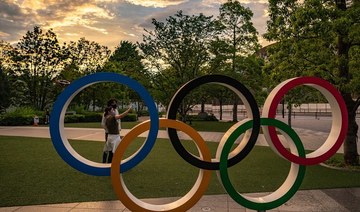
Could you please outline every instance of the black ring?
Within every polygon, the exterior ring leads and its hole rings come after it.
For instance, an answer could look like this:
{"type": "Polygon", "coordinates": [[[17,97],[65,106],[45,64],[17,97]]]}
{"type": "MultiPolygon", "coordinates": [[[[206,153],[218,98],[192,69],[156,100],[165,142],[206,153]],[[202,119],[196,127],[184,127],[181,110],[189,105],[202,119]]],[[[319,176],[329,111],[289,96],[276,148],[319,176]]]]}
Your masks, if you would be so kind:
{"type": "MultiPolygon", "coordinates": [[[[203,84],[210,83],[214,83],[222,85],[227,87],[234,91],[235,93],[240,92],[243,96],[247,102],[250,107],[252,114],[253,121],[253,125],[250,137],[248,142],[243,149],[243,150],[233,157],[229,159],[228,164],[228,168],[236,164],[246,157],[255,145],[259,134],[260,128],[260,116],[259,109],[254,97],[248,89],[242,84],[238,81],[230,77],[222,75],[204,75],[206,76],[199,77],[192,80],[183,85],[175,94],[170,102],[166,118],[176,120],[177,111],[181,103],[184,98],[190,91],[199,86],[203,84]]],[[[169,128],[167,130],[171,143],[179,155],[186,161],[192,165],[202,169],[211,170],[219,170],[219,162],[211,162],[203,161],[189,153],[184,147],[181,143],[177,133],[177,129],[169,128]]],[[[244,103],[244,99],[239,96],[242,100],[244,103]]]]}

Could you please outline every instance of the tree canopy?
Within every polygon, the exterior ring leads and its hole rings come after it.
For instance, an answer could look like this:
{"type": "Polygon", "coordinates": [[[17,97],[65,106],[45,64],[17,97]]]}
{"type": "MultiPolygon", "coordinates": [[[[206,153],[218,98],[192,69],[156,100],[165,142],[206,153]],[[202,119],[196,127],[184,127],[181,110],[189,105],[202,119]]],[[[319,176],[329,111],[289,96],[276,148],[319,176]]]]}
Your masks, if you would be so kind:
{"type": "MultiPolygon", "coordinates": [[[[143,43],[139,44],[145,58],[149,62],[149,66],[154,69],[153,76],[153,84],[158,92],[154,94],[166,106],[179,87],[188,81],[204,74],[204,67],[207,63],[209,59],[209,45],[218,33],[217,22],[210,16],[206,16],[202,14],[196,15],[185,15],[182,11],[178,11],[175,15],[167,18],[165,22],[161,22],[154,19],[152,21],[155,29],[152,31],[145,29],[146,35],[143,36],[143,43]]],[[[193,102],[188,102],[185,107],[178,108],[183,116],[190,108],[193,102]]]]}
{"type": "Polygon", "coordinates": [[[14,74],[26,84],[26,95],[29,99],[33,107],[43,110],[50,102],[49,101],[52,86],[51,86],[53,77],[58,74],[63,66],[62,59],[62,49],[59,43],[56,35],[51,29],[45,32],[39,27],[35,26],[33,31],[28,31],[24,37],[17,43],[17,47],[13,56],[13,61],[15,62],[11,70],[14,74]]]}
{"type": "MultiPolygon", "coordinates": [[[[1,68],[6,75],[11,87],[11,95],[10,104],[17,106],[30,106],[35,109],[40,110],[50,107],[63,87],[57,85],[65,86],[60,81],[72,81],[84,75],[99,71],[107,59],[110,52],[108,48],[97,43],[89,41],[82,37],[78,42],[72,42],[62,45],[58,42],[57,36],[52,29],[45,31],[40,26],[35,26],[33,31],[28,31],[24,37],[14,46],[4,41],[0,41],[0,61],[1,68]]],[[[88,105],[94,99],[89,97],[86,101],[88,105]]]]}
{"type": "Polygon", "coordinates": [[[333,83],[340,91],[346,103],[349,114],[349,129],[345,143],[345,161],[350,164],[359,164],[358,154],[356,147],[358,127],[355,120],[356,111],[360,104],[359,91],[360,75],[358,69],[359,65],[360,27],[360,12],[359,1],[333,0],[334,1],[316,0],[307,0],[303,1],[289,0],[269,0],[269,7],[270,20],[268,22],[268,30],[265,36],[268,40],[277,42],[269,50],[270,57],[265,69],[272,80],[279,81],[291,77],[307,75],[321,77],[333,83]]]}
{"type": "MultiPolygon", "coordinates": [[[[109,71],[126,75],[137,80],[149,90],[156,101],[166,106],[177,89],[186,82],[202,75],[214,73],[227,75],[236,78],[253,90],[258,90],[259,83],[255,83],[260,75],[261,60],[257,59],[254,53],[258,49],[257,33],[251,22],[252,13],[249,8],[244,8],[238,1],[230,0],[221,5],[218,18],[202,14],[188,15],[180,11],[168,17],[164,22],[152,19],[153,29],[145,29],[143,42],[135,44],[128,41],[121,41],[111,54],[108,48],[85,38],[62,44],[58,42],[56,35],[52,29],[44,30],[37,26],[26,34],[14,47],[4,41],[1,45],[1,50],[2,64],[9,66],[11,86],[15,85],[18,90],[17,97],[23,104],[42,110],[51,105],[62,90],[71,82],[85,75],[101,71],[109,71]]],[[[102,106],[107,97],[126,98],[140,102],[136,95],[125,86],[117,85],[104,85],[107,83],[99,83],[88,87],[77,95],[72,104],[80,105],[89,110],[91,105],[93,110],[102,106]]],[[[219,88],[219,92],[206,86],[188,95],[179,111],[183,116],[196,103],[209,103],[215,98],[220,98],[229,102],[229,91],[223,92],[225,88],[219,88]],[[199,95],[199,99],[193,97],[199,95]]]]}
{"type": "MultiPolygon", "coordinates": [[[[225,58],[228,58],[231,62],[231,66],[224,70],[226,74],[238,80],[250,88],[257,90],[262,90],[254,87],[258,87],[259,83],[253,83],[260,81],[261,71],[260,67],[249,65],[251,60],[249,56],[255,53],[260,47],[257,37],[258,33],[251,20],[253,13],[250,9],[241,5],[239,1],[228,0],[228,1],[220,6],[219,13],[219,21],[221,25],[221,35],[220,39],[225,46],[225,58]]],[[[237,121],[237,106],[239,102],[239,97],[233,94],[233,121],[237,121]]]]}

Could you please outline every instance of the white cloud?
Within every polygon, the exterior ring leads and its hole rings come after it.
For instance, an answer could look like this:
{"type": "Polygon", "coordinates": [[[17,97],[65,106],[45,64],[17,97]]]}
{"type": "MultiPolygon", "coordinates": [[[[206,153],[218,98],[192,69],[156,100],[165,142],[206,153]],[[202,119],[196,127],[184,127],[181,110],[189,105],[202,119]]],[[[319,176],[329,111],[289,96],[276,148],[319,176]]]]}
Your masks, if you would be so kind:
{"type": "Polygon", "coordinates": [[[5,37],[9,37],[10,35],[10,34],[0,31],[0,38],[5,37]]]}
{"type": "Polygon", "coordinates": [[[135,34],[131,33],[123,32],[124,34],[132,37],[137,37],[135,34]]]}
{"type": "Polygon", "coordinates": [[[89,4],[82,7],[80,7],[76,9],[76,14],[77,12],[79,16],[90,15],[98,18],[111,19],[112,19],[114,15],[102,8],[98,7],[99,6],[89,4]]]}
{"type": "Polygon", "coordinates": [[[78,37],[80,35],[77,33],[65,33],[66,36],[73,36],[78,37]]]}
{"type": "Polygon", "coordinates": [[[146,7],[157,7],[164,8],[170,6],[177,5],[186,2],[188,2],[188,0],[124,0],[132,4],[138,5],[146,7]]]}
{"type": "MultiPolygon", "coordinates": [[[[267,5],[268,1],[269,0],[239,0],[240,3],[244,4],[248,4],[253,3],[251,4],[263,3],[261,4],[266,3],[267,5]]],[[[229,0],[203,0],[202,2],[206,4],[218,4],[216,5],[222,4],[227,2],[229,0]]]]}
{"type": "Polygon", "coordinates": [[[99,28],[91,26],[85,25],[83,25],[84,27],[92,30],[100,32],[104,34],[108,34],[107,30],[103,28],[99,28]]]}
{"type": "Polygon", "coordinates": [[[256,3],[267,4],[268,2],[268,0],[239,0],[240,3],[247,4],[253,3],[256,4],[256,3]]]}
{"type": "Polygon", "coordinates": [[[215,5],[213,4],[218,5],[219,5],[223,3],[227,2],[227,0],[202,0],[202,3],[204,4],[215,5]]]}
{"type": "Polygon", "coordinates": [[[55,0],[38,0],[36,1],[17,1],[13,2],[22,10],[23,14],[28,15],[32,17],[34,23],[42,25],[45,28],[51,28],[55,29],[67,26],[76,26],[80,25],[85,26],[90,29],[92,29],[103,32],[105,30],[90,26],[98,22],[99,19],[111,19],[115,16],[105,9],[98,6],[93,2],[89,1],[79,1],[65,0],[61,1],[55,0]]]}
{"type": "MultiPolygon", "coordinates": [[[[228,0],[0,0],[0,39],[11,41],[19,39],[25,34],[27,30],[31,30],[35,25],[39,25],[46,29],[52,28],[62,41],[66,41],[75,40],[81,37],[98,42],[111,48],[115,47],[121,40],[128,40],[134,42],[142,40],[142,34],[145,34],[143,28],[152,29],[151,19],[154,18],[160,21],[164,21],[168,16],[173,15],[179,10],[183,10],[184,13],[189,15],[202,13],[208,15],[218,16],[220,4],[224,3],[228,0]]],[[[266,21],[268,16],[267,9],[267,0],[239,0],[243,5],[250,8],[254,13],[253,22],[260,34],[265,32],[266,21]]]]}

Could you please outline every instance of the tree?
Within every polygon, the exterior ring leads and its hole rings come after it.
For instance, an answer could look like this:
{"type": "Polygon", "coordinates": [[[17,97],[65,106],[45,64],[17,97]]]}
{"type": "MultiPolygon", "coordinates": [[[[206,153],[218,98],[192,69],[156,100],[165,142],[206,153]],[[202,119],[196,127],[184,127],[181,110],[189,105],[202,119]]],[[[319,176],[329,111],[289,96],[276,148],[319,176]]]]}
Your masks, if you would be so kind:
{"type": "Polygon", "coordinates": [[[133,78],[140,80],[141,78],[145,77],[146,74],[144,66],[142,62],[143,58],[140,54],[136,44],[133,43],[129,41],[121,41],[119,45],[117,46],[115,50],[111,55],[107,64],[112,63],[114,71],[130,76],[133,78]]]}
{"type": "Polygon", "coordinates": [[[10,106],[10,83],[7,76],[3,71],[1,67],[0,68],[0,114],[7,108],[10,106]]]}
{"type": "Polygon", "coordinates": [[[84,75],[94,73],[100,70],[105,64],[109,58],[110,54],[110,50],[105,46],[103,46],[96,42],[87,40],[83,37],[76,42],[72,41],[68,44],[66,44],[66,52],[68,60],[66,65],[71,65],[75,67],[77,71],[84,75]]]}
{"type": "MultiPolygon", "coordinates": [[[[146,88],[151,88],[150,81],[150,74],[145,68],[142,62],[143,58],[140,54],[137,45],[131,42],[127,41],[121,41],[119,45],[117,46],[115,50],[111,55],[108,61],[104,66],[104,70],[107,71],[119,73],[127,76],[136,80],[146,88]]],[[[142,100],[138,94],[125,86],[116,86],[112,87],[125,95],[122,96],[127,96],[133,101],[138,103],[138,111],[143,109],[143,105],[142,100]]],[[[127,104],[129,102],[124,102],[127,104]]]]}
{"type": "Polygon", "coordinates": [[[14,65],[13,74],[19,77],[27,86],[27,94],[30,98],[31,106],[37,109],[42,110],[52,101],[53,97],[51,96],[52,92],[52,80],[59,72],[63,66],[62,50],[58,42],[56,34],[51,29],[45,32],[39,27],[35,26],[33,31],[28,31],[24,37],[18,42],[14,59],[15,64],[14,65]]]}
{"type": "Polygon", "coordinates": [[[269,0],[269,7],[270,19],[268,22],[268,30],[265,36],[268,40],[277,42],[270,51],[269,64],[266,66],[271,70],[270,75],[273,79],[284,79],[290,77],[305,75],[319,76],[333,83],[340,91],[345,101],[349,115],[349,126],[346,139],[344,145],[344,157],[345,163],[359,165],[359,161],[357,149],[357,135],[358,127],[355,120],[357,110],[360,104],[359,91],[359,76],[358,68],[360,64],[358,59],[360,42],[360,1],[332,0],[333,1],[318,0],[307,0],[303,1],[289,0],[269,0]]]}
{"type": "Polygon", "coordinates": [[[14,48],[11,44],[2,40],[0,40],[0,67],[2,71],[8,73],[13,67],[14,63],[13,58],[15,49],[14,48]]]}
{"type": "MultiPolygon", "coordinates": [[[[210,59],[206,69],[206,73],[211,74],[228,74],[231,69],[231,63],[230,65],[228,61],[229,59],[229,46],[224,39],[220,39],[221,36],[217,37],[215,40],[211,42],[210,49],[210,59]]],[[[212,97],[216,99],[216,103],[220,104],[219,105],[219,120],[222,120],[223,114],[223,109],[222,111],[223,105],[227,99],[231,98],[231,94],[228,89],[223,86],[214,86],[215,89],[212,90],[212,97]]]]}
{"type": "MultiPolygon", "coordinates": [[[[108,60],[110,55],[110,51],[107,47],[100,44],[94,41],[89,41],[84,38],[80,38],[77,42],[72,41],[68,44],[66,44],[65,54],[67,59],[65,68],[61,75],[63,79],[70,81],[77,79],[79,77],[101,71],[105,64],[108,60]]],[[[95,110],[96,106],[102,106],[104,101],[103,95],[99,92],[101,87],[101,85],[96,84],[84,89],[73,101],[78,105],[84,105],[88,109],[91,105],[93,110],[95,110]]]]}
{"type": "MultiPolygon", "coordinates": [[[[227,74],[243,82],[249,86],[254,88],[253,86],[259,84],[257,83],[253,84],[246,80],[244,78],[249,67],[242,65],[245,60],[247,60],[246,57],[255,53],[259,49],[259,45],[257,37],[258,33],[252,23],[251,19],[253,15],[252,11],[248,8],[246,8],[239,3],[239,1],[228,0],[227,2],[221,5],[220,10],[219,20],[222,25],[222,39],[227,46],[228,54],[228,58],[231,62],[231,70],[227,70],[227,74]]],[[[238,98],[235,94],[233,97],[233,121],[237,121],[237,112],[238,98]]],[[[253,77],[259,76],[261,69],[257,69],[259,73],[255,74],[251,74],[251,77],[247,79],[256,79],[253,77]]]]}
{"type": "Polygon", "coordinates": [[[6,42],[1,40],[0,43],[0,113],[2,112],[11,105],[11,91],[10,86],[11,88],[11,82],[8,75],[10,74],[8,70],[10,70],[13,63],[12,58],[12,56],[14,49],[10,44],[6,42]]]}
{"type": "MultiPolygon", "coordinates": [[[[148,62],[148,68],[157,70],[153,79],[153,83],[156,89],[163,92],[161,100],[163,105],[168,105],[171,97],[181,85],[190,80],[203,74],[203,69],[209,59],[209,45],[218,32],[217,28],[218,26],[211,16],[206,16],[202,14],[189,16],[190,15],[184,15],[182,11],[178,11],[175,15],[166,19],[166,22],[160,22],[155,19],[151,20],[155,28],[153,31],[144,29],[147,34],[143,36],[143,43],[138,44],[148,62]]],[[[188,102],[187,106],[178,108],[180,113],[184,118],[186,113],[190,109],[192,104],[188,102]]]]}

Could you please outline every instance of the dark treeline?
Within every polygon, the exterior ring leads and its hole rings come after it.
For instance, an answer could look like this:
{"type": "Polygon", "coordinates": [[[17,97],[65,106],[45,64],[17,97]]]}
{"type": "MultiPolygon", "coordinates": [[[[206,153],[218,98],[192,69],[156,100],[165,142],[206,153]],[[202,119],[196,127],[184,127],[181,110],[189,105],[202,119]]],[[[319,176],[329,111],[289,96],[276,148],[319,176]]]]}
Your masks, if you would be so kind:
{"type": "MultiPolygon", "coordinates": [[[[262,60],[253,54],[260,48],[257,38],[258,34],[251,21],[252,14],[251,10],[242,6],[236,1],[230,1],[221,6],[218,17],[206,16],[202,14],[196,15],[186,15],[181,11],[170,17],[163,23],[153,19],[154,31],[144,29],[143,42],[134,43],[127,41],[120,41],[114,52],[94,41],[90,41],[85,38],[60,44],[55,33],[52,29],[46,31],[40,27],[36,26],[30,31],[14,46],[4,41],[0,42],[2,79],[7,82],[2,85],[9,96],[4,95],[5,101],[1,101],[1,112],[9,106],[29,106],[39,110],[50,108],[57,96],[67,84],[85,75],[98,72],[115,72],[134,78],[148,89],[156,101],[166,107],[175,91],[184,83],[196,77],[207,74],[218,73],[229,75],[240,80],[254,90],[259,90],[259,84],[254,82],[261,80],[261,70],[262,60]]],[[[138,95],[125,86],[108,83],[100,83],[88,87],[73,100],[73,105],[81,105],[88,110],[103,108],[108,98],[113,97],[126,101],[135,101],[142,105],[138,95]]],[[[202,103],[210,103],[215,99],[225,99],[230,103],[238,104],[239,100],[228,91],[220,88],[207,93],[204,87],[199,92],[203,93],[202,103]]],[[[180,114],[185,115],[195,103],[194,98],[186,98],[184,102],[184,106],[179,109],[180,114]]]]}

